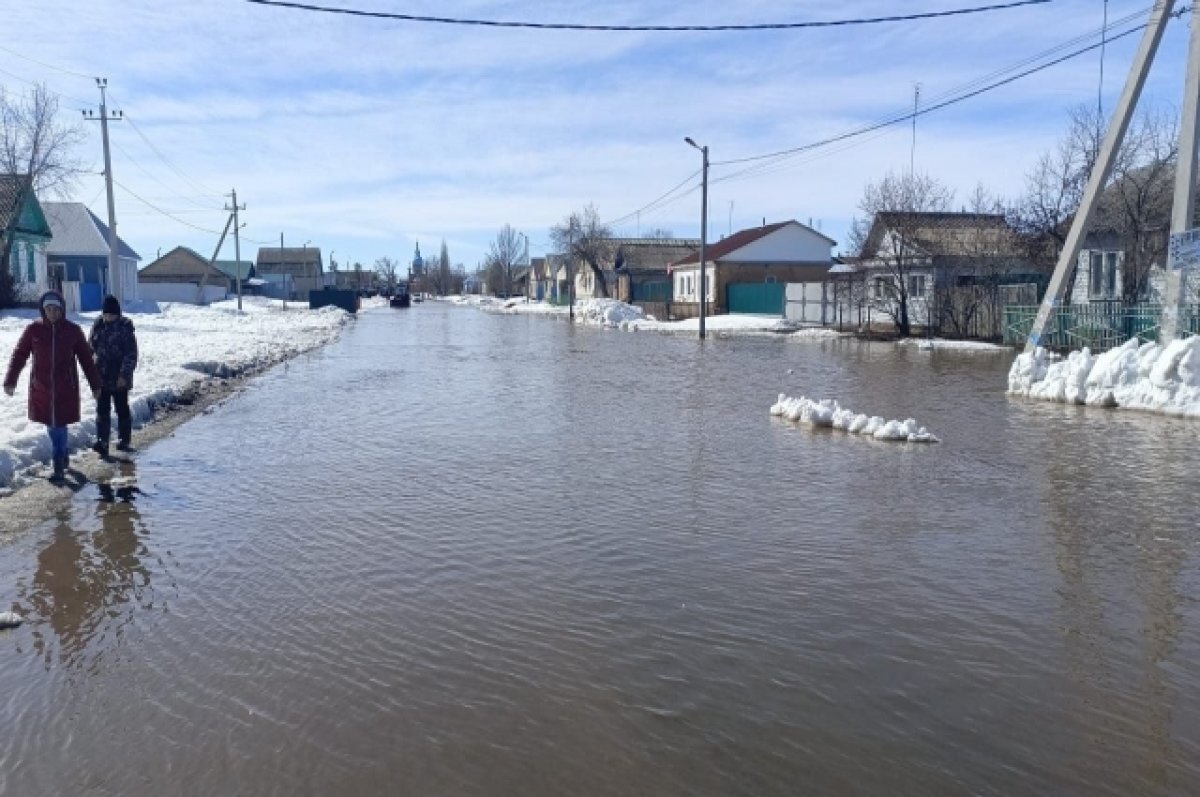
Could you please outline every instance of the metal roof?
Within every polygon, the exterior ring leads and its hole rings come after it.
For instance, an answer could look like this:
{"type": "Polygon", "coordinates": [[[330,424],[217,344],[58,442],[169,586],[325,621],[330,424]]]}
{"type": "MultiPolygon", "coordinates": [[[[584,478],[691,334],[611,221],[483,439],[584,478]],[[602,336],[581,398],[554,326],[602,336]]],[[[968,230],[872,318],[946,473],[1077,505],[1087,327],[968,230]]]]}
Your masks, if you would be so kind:
{"type": "MultiPolygon", "coordinates": [[[[44,202],[42,207],[54,238],[47,244],[47,254],[53,256],[107,256],[109,249],[107,240],[108,228],[81,202],[44,202]]],[[[140,260],[140,256],[118,236],[118,253],[121,258],[140,260]]]]}

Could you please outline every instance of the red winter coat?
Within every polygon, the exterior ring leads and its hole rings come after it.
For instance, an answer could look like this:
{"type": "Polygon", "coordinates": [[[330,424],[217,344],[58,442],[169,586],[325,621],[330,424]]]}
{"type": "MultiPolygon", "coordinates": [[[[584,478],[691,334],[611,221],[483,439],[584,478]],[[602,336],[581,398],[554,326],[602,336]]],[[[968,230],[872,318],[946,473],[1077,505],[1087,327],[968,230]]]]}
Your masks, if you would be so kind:
{"type": "Polygon", "coordinates": [[[78,372],[75,361],[81,366],[93,392],[100,388],[101,380],[85,335],[81,328],[64,317],[52,325],[43,318],[27,326],[20,338],[11,358],[3,384],[5,388],[14,387],[27,360],[32,353],[33,360],[28,397],[28,416],[30,420],[52,426],[63,426],[80,421],[80,398],[78,372]]]}

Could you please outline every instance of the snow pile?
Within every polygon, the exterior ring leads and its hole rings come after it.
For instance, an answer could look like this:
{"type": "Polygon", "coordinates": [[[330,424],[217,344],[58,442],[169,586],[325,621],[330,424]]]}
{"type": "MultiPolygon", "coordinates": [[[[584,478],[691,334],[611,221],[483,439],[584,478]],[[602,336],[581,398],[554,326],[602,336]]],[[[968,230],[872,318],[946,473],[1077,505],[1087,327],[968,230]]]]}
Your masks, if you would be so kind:
{"type": "Polygon", "coordinates": [[[1071,352],[1065,360],[1051,362],[1046,351],[1039,347],[1032,353],[1020,354],[1009,371],[1008,390],[1010,394],[1058,402],[1094,406],[1138,409],[1185,417],[1200,417],[1200,337],[1172,341],[1166,347],[1155,343],[1141,343],[1135,338],[1120,346],[1095,356],[1087,349],[1071,352]]]}
{"type": "Polygon", "coordinates": [[[879,416],[866,416],[841,407],[835,400],[815,400],[804,397],[789,397],[780,393],[776,403],[770,407],[770,414],[795,422],[835,429],[853,434],[866,435],[879,440],[930,443],[939,442],[938,438],[911,418],[903,421],[885,419],[879,416]]]}
{"type": "Polygon", "coordinates": [[[609,328],[636,329],[640,322],[647,320],[644,311],[639,307],[611,299],[597,299],[593,298],[576,302],[575,316],[578,323],[609,328]]]}
{"type": "MultiPolygon", "coordinates": [[[[207,378],[233,376],[282,360],[331,341],[352,316],[335,306],[310,311],[304,304],[291,302],[285,311],[280,301],[244,296],[242,314],[236,310],[236,299],[204,307],[177,303],[161,303],[158,312],[125,312],[135,325],[139,347],[139,362],[129,403],[135,427],[151,419],[155,407],[174,402],[207,378]]],[[[13,398],[0,394],[0,488],[9,485],[19,473],[51,457],[50,441],[43,425],[27,421],[27,394],[31,363],[26,363],[13,398]]],[[[5,368],[23,329],[36,315],[36,311],[14,310],[0,314],[0,368],[5,368]]],[[[68,426],[70,449],[83,450],[93,442],[95,433],[95,403],[84,385],[81,391],[81,423],[68,426]]],[[[97,313],[72,314],[71,319],[89,332],[97,313]]]]}

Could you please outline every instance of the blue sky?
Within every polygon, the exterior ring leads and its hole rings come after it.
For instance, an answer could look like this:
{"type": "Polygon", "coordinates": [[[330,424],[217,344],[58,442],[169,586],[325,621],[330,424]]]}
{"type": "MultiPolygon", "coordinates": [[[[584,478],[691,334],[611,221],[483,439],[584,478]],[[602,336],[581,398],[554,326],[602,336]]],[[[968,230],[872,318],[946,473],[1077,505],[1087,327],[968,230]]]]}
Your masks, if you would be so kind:
{"type": "MultiPolygon", "coordinates": [[[[550,227],[591,202],[619,236],[663,228],[681,237],[700,235],[699,153],[684,144],[685,135],[710,146],[709,238],[770,221],[798,218],[843,243],[866,183],[908,168],[913,151],[913,126],[904,123],[758,169],[724,163],[811,144],[911,110],[915,83],[927,101],[1077,39],[1076,47],[1099,42],[1105,0],[1065,0],[965,16],[858,26],[747,32],[573,32],[414,23],[267,7],[238,0],[44,0],[7,9],[9,35],[0,46],[0,83],[12,94],[39,80],[61,95],[64,120],[99,104],[94,74],[108,78],[110,105],[131,120],[111,124],[118,231],[148,261],[179,244],[210,256],[225,220],[222,195],[234,188],[245,205],[242,256],[252,259],[259,245],[312,243],[339,261],[371,264],[384,254],[408,262],[417,241],[430,254],[445,240],[452,260],[472,269],[505,223],[528,236],[534,256],[547,252],[550,227]],[[665,203],[646,207],[681,183],[665,203]]],[[[1069,107],[1097,103],[1101,56],[1097,50],[917,120],[914,165],[966,195],[978,184],[1006,197],[1020,194],[1026,173],[1063,132],[1069,107]]],[[[623,25],[703,25],[817,21],[932,12],[986,5],[986,0],[666,2],[586,2],[323,0],[326,6],[460,18],[623,25]]],[[[1170,24],[1143,100],[1176,108],[1181,102],[1190,14],[1170,24]]],[[[88,141],[79,153],[91,169],[71,195],[105,218],[99,124],[87,124],[88,141]]],[[[1116,104],[1141,33],[1106,46],[1103,91],[1106,113],[1116,104]]],[[[1147,17],[1152,3],[1109,0],[1107,18],[1147,17]]]]}

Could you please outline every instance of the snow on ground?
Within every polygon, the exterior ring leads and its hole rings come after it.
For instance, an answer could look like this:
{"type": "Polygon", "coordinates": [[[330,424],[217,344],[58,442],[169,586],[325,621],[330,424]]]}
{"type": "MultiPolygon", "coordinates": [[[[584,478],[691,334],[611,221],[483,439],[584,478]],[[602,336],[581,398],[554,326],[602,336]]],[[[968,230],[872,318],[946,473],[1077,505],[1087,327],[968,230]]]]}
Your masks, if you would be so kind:
{"type": "Polygon", "coordinates": [[[770,409],[771,415],[816,427],[830,428],[854,434],[870,436],[878,440],[909,442],[936,443],[940,440],[911,418],[903,421],[885,419],[879,416],[869,416],[843,408],[834,400],[815,400],[804,397],[789,397],[781,393],[776,402],[770,409]]]}
{"type": "MultiPolygon", "coordinates": [[[[699,319],[695,318],[678,321],[660,321],[651,316],[647,316],[641,308],[611,299],[589,299],[577,300],[574,310],[576,323],[594,326],[626,330],[698,335],[699,319]]],[[[720,315],[706,317],[706,332],[718,337],[737,335],[789,335],[814,338],[837,338],[845,334],[825,328],[803,328],[778,316],[740,315],[720,315]]],[[[460,296],[450,300],[456,303],[478,307],[486,312],[543,315],[569,318],[569,307],[530,301],[520,297],[505,300],[476,296],[460,296]]]]}
{"type": "MultiPolygon", "coordinates": [[[[305,303],[289,302],[285,311],[280,301],[245,296],[241,315],[234,299],[205,307],[176,303],[130,303],[125,313],[134,323],[139,345],[139,361],[129,402],[136,428],[150,418],[154,407],[172,402],[202,380],[211,376],[233,376],[252,368],[279,361],[333,340],[351,315],[333,306],[310,311],[305,303]]],[[[0,487],[8,486],[36,463],[49,461],[51,450],[45,426],[27,420],[27,394],[31,362],[26,363],[13,398],[0,393],[0,487]]],[[[37,310],[11,310],[0,313],[0,367],[5,368],[23,329],[38,315],[37,310]]],[[[81,390],[81,423],[69,426],[69,444],[73,451],[87,448],[95,439],[95,403],[84,384],[81,390]]],[[[98,313],[71,314],[71,319],[88,333],[98,313]]],[[[364,300],[364,307],[386,306],[386,300],[364,300]]]]}
{"type": "Polygon", "coordinates": [[[1154,343],[1139,344],[1137,339],[1098,355],[1093,355],[1088,348],[1072,352],[1064,359],[1055,362],[1043,348],[1018,356],[1009,373],[1007,390],[1010,394],[1057,402],[1144,410],[1182,417],[1200,418],[1200,336],[1173,341],[1165,346],[1154,343]]]}

